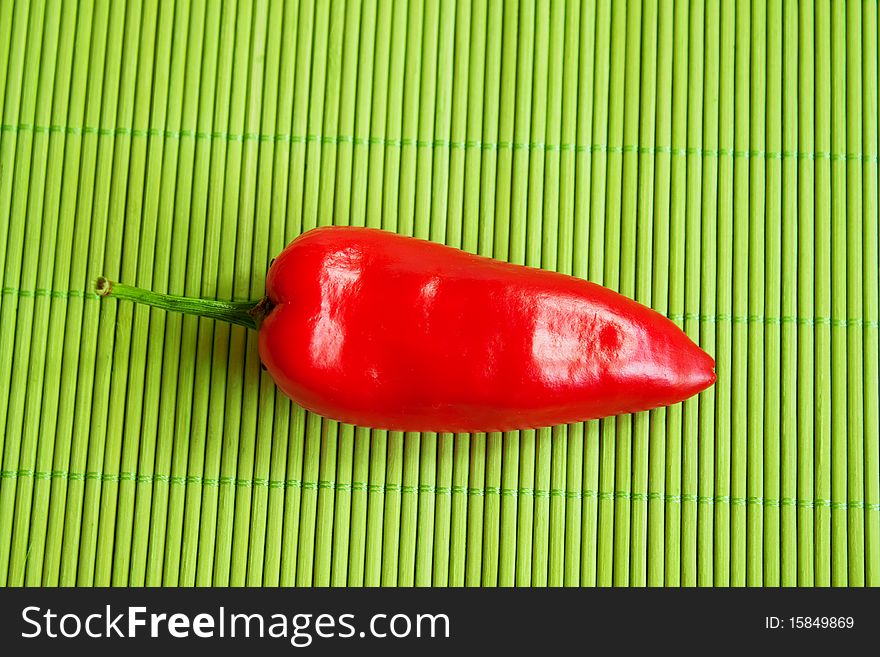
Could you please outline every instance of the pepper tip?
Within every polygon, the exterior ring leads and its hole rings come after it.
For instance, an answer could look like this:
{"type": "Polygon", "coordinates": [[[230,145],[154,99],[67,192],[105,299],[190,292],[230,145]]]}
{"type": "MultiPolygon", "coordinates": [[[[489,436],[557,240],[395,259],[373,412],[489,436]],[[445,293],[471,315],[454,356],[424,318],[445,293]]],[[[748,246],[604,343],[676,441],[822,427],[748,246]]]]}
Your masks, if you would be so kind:
{"type": "Polygon", "coordinates": [[[112,282],[105,277],[101,276],[96,279],[95,284],[95,293],[99,296],[107,296],[111,293],[112,289],[112,282]]]}

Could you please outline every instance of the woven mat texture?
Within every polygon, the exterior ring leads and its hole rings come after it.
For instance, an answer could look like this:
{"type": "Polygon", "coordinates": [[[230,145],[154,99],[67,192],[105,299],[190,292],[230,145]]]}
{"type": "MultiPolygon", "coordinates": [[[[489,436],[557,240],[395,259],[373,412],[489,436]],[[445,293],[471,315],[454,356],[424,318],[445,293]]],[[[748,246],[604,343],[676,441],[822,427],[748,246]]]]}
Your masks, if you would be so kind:
{"type": "Polygon", "coordinates": [[[661,1],[216,0],[5,0],[0,3],[0,456],[0,585],[879,585],[880,577],[880,429],[878,425],[878,2],[780,1],[661,1]],[[718,383],[700,396],[663,410],[535,431],[466,435],[391,433],[347,426],[306,413],[281,395],[259,366],[255,332],[95,297],[91,286],[98,275],[156,290],[217,299],[260,298],[269,260],[300,232],[326,224],[367,225],[438,241],[497,258],[573,274],[609,286],[666,314],[717,359],[718,383]]]}

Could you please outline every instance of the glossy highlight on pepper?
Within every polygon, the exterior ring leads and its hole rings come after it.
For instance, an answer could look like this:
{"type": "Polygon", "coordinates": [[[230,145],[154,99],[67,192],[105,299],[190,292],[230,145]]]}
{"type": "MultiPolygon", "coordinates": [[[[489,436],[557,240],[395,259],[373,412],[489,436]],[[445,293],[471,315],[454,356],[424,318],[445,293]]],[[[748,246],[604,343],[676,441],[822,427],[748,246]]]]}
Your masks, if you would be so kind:
{"type": "Polygon", "coordinates": [[[606,288],[569,276],[493,260],[434,243],[372,229],[331,227],[312,230],[291,243],[274,262],[267,276],[266,291],[273,308],[260,327],[260,356],[281,390],[305,408],[336,419],[372,427],[416,431],[498,431],[539,427],[637,411],[678,402],[714,383],[714,361],[667,318],[606,288]]]}
{"type": "MultiPolygon", "coordinates": [[[[229,320],[259,329],[259,356],[280,389],[303,408],[337,420],[374,428],[409,431],[475,432],[535,428],[645,410],[682,401],[715,382],[714,361],[666,317],[606,288],[570,276],[494,260],[435,243],[368,228],[326,227],[308,231],[293,241],[273,262],[267,275],[265,300],[231,307],[229,320]]],[[[114,295],[159,305],[154,299],[137,299],[107,282],[114,295]]],[[[223,311],[211,306],[210,317],[223,311]]]]}

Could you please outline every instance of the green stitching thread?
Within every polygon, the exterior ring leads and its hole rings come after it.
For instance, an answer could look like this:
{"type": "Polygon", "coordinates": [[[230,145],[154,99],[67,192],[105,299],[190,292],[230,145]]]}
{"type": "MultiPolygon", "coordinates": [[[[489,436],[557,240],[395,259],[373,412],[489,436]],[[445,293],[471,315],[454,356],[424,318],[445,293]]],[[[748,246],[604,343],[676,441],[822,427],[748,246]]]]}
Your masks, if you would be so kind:
{"type": "Polygon", "coordinates": [[[519,143],[506,141],[488,142],[473,140],[458,142],[442,138],[429,140],[406,138],[358,137],[346,135],[313,135],[297,136],[284,133],[271,134],[162,129],[158,128],[139,129],[126,127],[100,128],[89,126],[81,127],[58,125],[42,126],[22,123],[0,125],[0,132],[14,133],[61,134],[72,136],[96,135],[113,137],[216,140],[240,143],[251,141],[263,143],[341,145],[367,146],[374,145],[397,148],[406,147],[446,149],[469,149],[486,151],[517,150],[552,152],[573,151],[579,153],[625,154],[747,158],[752,159],[775,159],[827,160],[833,162],[855,161],[878,164],[878,155],[874,153],[832,153],[824,151],[780,151],[715,149],[691,147],[675,148],[663,145],[655,146],[591,144],[548,144],[541,142],[519,143]]]}
{"type": "MultiPolygon", "coordinates": [[[[667,317],[673,321],[679,322],[695,320],[705,324],[731,323],[736,324],[756,324],[771,325],[794,324],[802,326],[830,326],[834,328],[857,328],[876,329],[880,327],[880,323],[876,320],[857,318],[840,319],[820,316],[816,317],[781,316],[781,317],[758,315],[741,316],[726,314],[679,313],[667,313],[667,317]]],[[[3,287],[2,296],[17,296],[23,298],[31,298],[46,297],[63,299],[68,298],[95,300],[99,298],[95,293],[78,290],[63,291],[46,289],[24,290],[12,287],[3,287]]]]}
{"type": "Polygon", "coordinates": [[[880,324],[877,320],[858,318],[840,319],[820,316],[814,317],[783,316],[779,317],[774,316],[754,315],[742,316],[726,314],[719,314],[713,315],[697,313],[667,313],[670,320],[679,322],[695,320],[707,324],[727,323],[740,324],[757,324],[770,325],[793,324],[804,326],[829,326],[837,328],[862,328],[877,329],[880,324]]]}
{"type": "Polygon", "coordinates": [[[63,291],[46,289],[24,290],[12,287],[2,287],[2,296],[16,296],[24,298],[49,297],[62,299],[73,298],[80,298],[92,300],[96,300],[99,298],[96,293],[77,290],[63,291]]]}
{"type": "Polygon", "coordinates": [[[694,503],[708,505],[721,504],[757,506],[772,508],[791,506],[804,509],[857,510],[880,512],[880,504],[858,500],[836,501],[824,499],[767,498],[759,496],[733,497],[727,495],[705,496],[693,494],[665,494],[654,491],[648,492],[541,489],[526,487],[515,489],[491,486],[483,487],[416,485],[403,485],[394,483],[370,484],[365,482],[303,481],[297,479],[271,480],[265,478],[243,479],[230,476],[215,478],[204,478],[196,475],[138,474],[129,472],[115,473],[88,472],[78,473],[59,471],[36,471],[32,469],[0,470],[0,480],[32,479],[36,480],[97,481],[108,483],[128,482],[138,484],[194,485],[212,487],[231,486],[249,488],[287,489],[305,491],[330,490],[337,492],[352,492],[414,494],[454,494],[480,497],[493,496],[531,497],[537,499],[556,497],[573,500],[596,499],[603,501],[621,500],[635,502],[694,503]]]}
{"type": "Polygon", "coordinates": [[[728,504],[735,506],[758,506],[777,509],[782,506],[794,506],[800,509],[829,509],[835,511],[854,510],[880,512],[880,504],[858,500],[841,501],[822,499],[773,498],[756,496],[736,497],[724,495],[665,494],[654,491],[646,493],[625,491],[565,490],[555,488],[548,490],[529,488],[507,488],[492,486],[481,488],[461,486],[436,486],[429,484],[414,486],[391,483],[369,485],[365,482],[305,481],[290,479],[283,481],[263,478],[241,479],[234,477],[204,478],[196,475],[138,474],[131,472],[110,473],[98,472],[66,472],[58,470],[47,472],[22,469],[0,471],[0,479],[14,480],[18,479],[84,481],[100,481],[104,483],[116,483],[192,485],[211,487],[233,486],[243,488],[289,489],[305,491],[330,490],[343,493],[362,492],[386,494],[393,493],[413,495],[467,495],[471,497],[497,496],[508,497],[531,497],[536,499],[559,497],[569,500],[596,499],[607,502],[618,500],[637,502],[661,501],[672,504],[693,503],[709,505],[728,504]]]}
{"type": "Polygon", "coordinates": [[[470,497],[500,496],[505,497],[530,497],[536,499],[558,497],[570,500],[596,499],[600,501],[663,502],[670,504],[692,503],[708,505],[727,504],[734,506],[758,506],[768,508],[778,508],[782,506],[794,506],[800,509],[829,509],[835,511],[850,510],[880,512],[880,504],[858,500],[841,501],[822,499],[773,498],[756,496],[734,497],[727,495],[664,494],[654,491],[648,492],[577,490],[522,488],[447,486],[435,486],[427,483],[415,486],[392,483],[370,484],[365,482],[303,481],[298,479],[274,480],[263,478],[245,479],[229,476],[206,478],[195,475],[141,474],[130,472],[111,473],[97,472],[66,472],[58,470],[47,472],[21,469],[0,471],[0,479],[31,479],[42,481],[54,479],[72,481],[100,481],[106,483],[189,485],[212,487],[232,486],[243,488],[287,489],[305,491],[329,490],[340,493],[360,492],[386,494],[395,493],[409,495],[466,495],[470,497]]]}

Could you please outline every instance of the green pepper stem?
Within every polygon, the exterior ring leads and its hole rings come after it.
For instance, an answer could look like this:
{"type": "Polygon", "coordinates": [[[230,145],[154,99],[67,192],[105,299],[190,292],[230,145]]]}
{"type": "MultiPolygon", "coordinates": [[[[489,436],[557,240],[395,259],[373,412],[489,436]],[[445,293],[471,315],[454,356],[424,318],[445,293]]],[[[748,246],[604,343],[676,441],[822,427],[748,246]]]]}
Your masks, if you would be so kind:
{"type": "Polygon", "coordinates": [[[268,299],[264,298],[256,301],[247,301],[241,302],[212,300],[160,293],[111,281],[104,277],[99,277],[95,284],[95,293],[101,297],[113,297],[133,301],[168,311],[172,311],[230,322],[251,329],[258,329],[261,321],[267,311],[268,299]]]}

